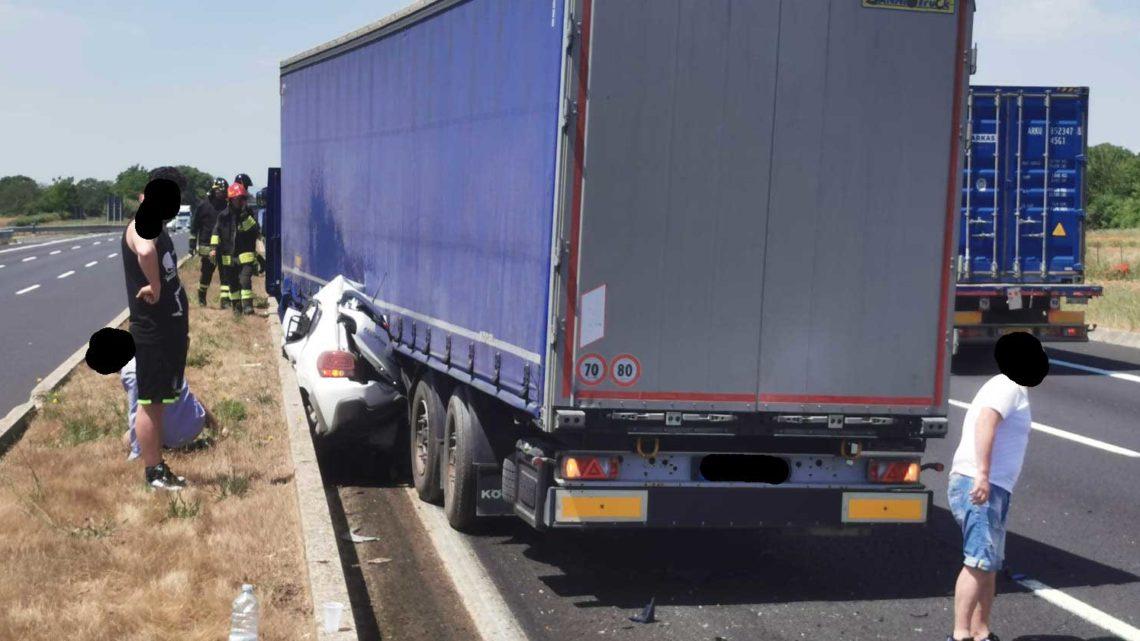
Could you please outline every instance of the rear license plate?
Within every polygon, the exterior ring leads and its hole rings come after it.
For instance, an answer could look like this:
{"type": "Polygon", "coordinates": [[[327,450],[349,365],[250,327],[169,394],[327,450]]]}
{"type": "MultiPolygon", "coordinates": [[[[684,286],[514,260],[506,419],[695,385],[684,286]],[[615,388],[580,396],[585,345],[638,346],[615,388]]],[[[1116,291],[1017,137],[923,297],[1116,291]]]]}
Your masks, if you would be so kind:
{"type": "Polygon", "coordinates": [[[1032,334],[1034,333],[1032,328],[1024,327],[1009,327],[1003,328],[1000,332],[1000,336],[1018,332],[1024,332],[1032,334]]]}
{"type": "Polygon", "coordinates": [[[647,491],[587,490],[557,490],[555,496],[555,521],[565,523],[600,522],[647,522],[647,491]]]}
{"type": "Polygon", "coordinates": [[[927,493],[915,494],[883,493],[843,493],[842,521],[846,523],[921,523],[926,521],[928,498],[927,493]]]}

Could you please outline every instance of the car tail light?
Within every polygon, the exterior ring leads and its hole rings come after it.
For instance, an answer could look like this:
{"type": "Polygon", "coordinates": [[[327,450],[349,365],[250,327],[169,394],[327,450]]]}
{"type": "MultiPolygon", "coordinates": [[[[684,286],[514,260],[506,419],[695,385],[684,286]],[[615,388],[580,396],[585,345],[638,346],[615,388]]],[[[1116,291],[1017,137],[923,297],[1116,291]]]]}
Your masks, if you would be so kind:
{"type": "Polygon", "coordinates": [[[868,465],[868,478],[871,482],[882,483],[918,483],[920,467],[918,462],[913,460],[869,460],[868,465]]]}
{"type": "Polygon", "coordinates": [[[617,479],[619,472],[619,460],[615,457],[571,456],[563,458],[562,465],[562,478],[567,479],[596,480],[617,479]]]}
{"type": "Polygon", "coordinates": [[[355,369],[355,358],[351,353],[339,350],[333,351],[326,351],[320,354],[317,360],[317,366],[320,376],[326,378],[350,378],[354,375],[355,369]]]}

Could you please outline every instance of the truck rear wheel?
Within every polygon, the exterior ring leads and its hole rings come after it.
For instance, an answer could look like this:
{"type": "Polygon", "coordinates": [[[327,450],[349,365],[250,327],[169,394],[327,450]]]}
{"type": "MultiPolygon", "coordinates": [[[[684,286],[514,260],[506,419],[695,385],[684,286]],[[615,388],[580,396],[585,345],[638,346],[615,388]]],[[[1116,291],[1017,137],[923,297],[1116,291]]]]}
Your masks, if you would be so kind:
{"type": "Polygon", "coordinates": [[[442,497],[442,490],[440,482],[440,468],[439,443],[443,436],[446,413],[439,390],[432,377],[428,376],[421,379],[416,385],[409,417],[411,470],[414,484],[419,498],[427,502],[438,503],[442,497]]]}
{"type": "Polygon", "coordinates": [[[475,465],[475,436],[483,429],[475,406],[470,402],[466,390],[458,390],[451,398],[448,404],[445,427],[443,480],[444,494],[444,510],[449,523],[454,528],[461,531],[469,529],[476,523],[477,485],[477,471],[475,465]]]}

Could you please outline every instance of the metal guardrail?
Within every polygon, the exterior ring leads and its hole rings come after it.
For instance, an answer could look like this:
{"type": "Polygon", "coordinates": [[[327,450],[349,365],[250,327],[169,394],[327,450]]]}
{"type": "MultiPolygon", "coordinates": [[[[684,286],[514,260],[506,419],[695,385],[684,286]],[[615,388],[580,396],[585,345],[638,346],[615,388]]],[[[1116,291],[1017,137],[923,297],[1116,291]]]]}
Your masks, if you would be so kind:
{"type": "Polygon", "coordinates": [[[7,232],[9,238],[14,234],[58,233],[98,233],[120,231],[125,227],[121,224],[107,224],[97,225],[93,224],[91,225],[70,225],[60,226],[42,225],[16,226],[0,229],[0,239],[4,238],[3,234],[7,232]]]}

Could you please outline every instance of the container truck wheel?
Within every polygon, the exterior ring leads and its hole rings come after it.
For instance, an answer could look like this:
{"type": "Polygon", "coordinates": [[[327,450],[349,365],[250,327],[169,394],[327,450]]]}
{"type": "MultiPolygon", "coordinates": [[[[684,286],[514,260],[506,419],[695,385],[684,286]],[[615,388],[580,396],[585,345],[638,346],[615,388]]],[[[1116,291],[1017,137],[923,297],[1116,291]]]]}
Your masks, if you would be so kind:
{"type": "Polygon", "coordinates": [[[476,408],[470,401],[468,393],[461,389],[452,395],[448,404],[445,427],[443,479],[444,497],[444,511],[450,525],[457,530],[468,530],[476,523],[477,485],[477,472],[475,464],[475,437],[483,429],[476,408]]]}
{"type": "Polygon", "coordinates": [[[412,474],[415,487],[420,499],[427,502],[438,503],[442,497],[442,490],[440,482],[440,472],[439,443],[442,439],[446,413],[439,390],[431,376],[423,378],[417,383],[413,397],[409,419],[410,427],[410,448],[412,474]]]}

